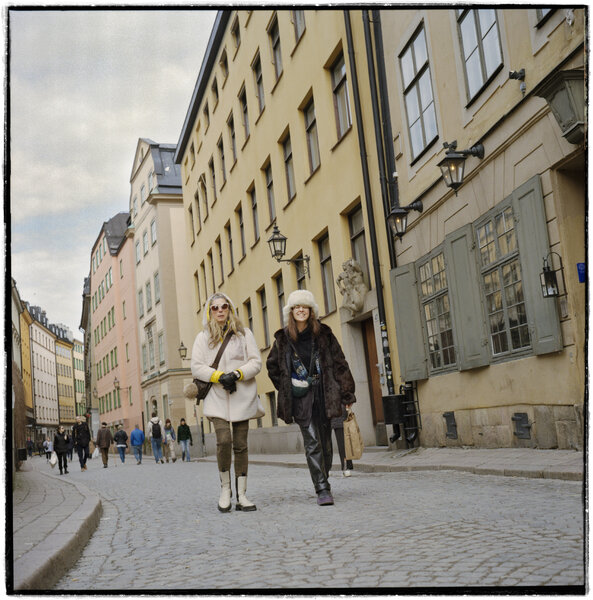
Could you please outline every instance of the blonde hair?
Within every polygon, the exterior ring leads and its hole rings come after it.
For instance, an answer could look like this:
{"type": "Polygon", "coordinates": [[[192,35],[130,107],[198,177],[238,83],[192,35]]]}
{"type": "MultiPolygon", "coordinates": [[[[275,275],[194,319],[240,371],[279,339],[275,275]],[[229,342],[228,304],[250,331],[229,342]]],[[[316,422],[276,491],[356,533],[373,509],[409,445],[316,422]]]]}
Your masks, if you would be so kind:
{"type": "Polygon", "coordinates": [[[213,348],[224,339],[224,336],[229,329],[233,331],[236,334],[244,334],[244,328],[238,316],[236,315],[231,302],[227,297],[221,294],[215,294],[210,299],[208,307],[208,311],[211,311],[212,302],[217,298],[222,299],[229,304],[229,310],[227,320],[222,326],[216,319],[209,318],[206,328],[209,334],[209,347],[213,348]]]}
{"type": "MultiPolygon", "coordinates": [[[[286,327],[287,332],[290,338],[294,341],[296,341],[298,336],[298,330],[295,318],[291,309],[288,315],[288,323],[286,327]]],[[[315,316],[313,311],[310,307],[306,307],[310,309],[307,325],[311,327],[312,332],[315,337],[318,335],[321,328],[318,320],[315,316]]]]}

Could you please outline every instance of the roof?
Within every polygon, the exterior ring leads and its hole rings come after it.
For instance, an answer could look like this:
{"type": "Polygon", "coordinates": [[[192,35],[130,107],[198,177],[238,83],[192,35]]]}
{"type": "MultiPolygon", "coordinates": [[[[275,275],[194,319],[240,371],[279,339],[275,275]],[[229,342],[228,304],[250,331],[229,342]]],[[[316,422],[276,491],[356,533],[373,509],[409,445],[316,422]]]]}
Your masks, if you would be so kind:
{"type": "Polygon", "coordinates": [[[197,116],[201,101],[207,88],[208,81],[229,20],[232,12],[231,10],[220,10],[217,14],[194,89],[190,103],[176,148],[175,156],[174,160],[176,164],[180,164],[192,131],[193,124],[197,116]]]}
{"type": "Polygon", "coordinates": [[[120,212],[103,224],[103,228],[105,231],[105,236],[107,240],[109,251],[112,255],[116,255],[118,252],[122,243],[125,238],[125,234],[127,227],[127,222],[129,214],[128,212],[120,212]]]}

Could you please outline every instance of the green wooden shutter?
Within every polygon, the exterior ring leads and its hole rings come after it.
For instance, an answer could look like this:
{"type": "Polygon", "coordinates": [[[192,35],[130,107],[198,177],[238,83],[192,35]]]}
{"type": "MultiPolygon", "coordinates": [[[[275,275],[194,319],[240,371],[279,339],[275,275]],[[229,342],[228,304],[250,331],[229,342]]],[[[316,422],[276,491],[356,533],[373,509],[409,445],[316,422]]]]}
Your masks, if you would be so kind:
{"type": "Polygon", "coordinates": [[[417,292],[415,266],[413,262],[390,271],[390,278],[396,328],[396,333],[401,373],[402,378],[406,381],[413,381],[428,378],[427,359],[422,330],[421,309],[417,292]]]}
{"type": "Polygon", "coordinates": [[[544,298],[541,291],[540,274],[543,269],[543,260],[550,252],[546,219],[540,177],[536,175],[514,191],[512,195],[512,202],[515,219],[522,272],[523,288],[526,301],[526,308],[533,351],[537,355],[560,351],[563,347],[556,298],[544,298]]]}
{"type": "Polygon", "coordinates": [[[472,224],[468,224],[446,236],[444,248],[451,309],[452,309],[458,368],[462,371],[482,366],[489,364],[488,335],[483,317],[480,281],[481,276],[478,270],[475,254],[475,244],[472,224]]]}

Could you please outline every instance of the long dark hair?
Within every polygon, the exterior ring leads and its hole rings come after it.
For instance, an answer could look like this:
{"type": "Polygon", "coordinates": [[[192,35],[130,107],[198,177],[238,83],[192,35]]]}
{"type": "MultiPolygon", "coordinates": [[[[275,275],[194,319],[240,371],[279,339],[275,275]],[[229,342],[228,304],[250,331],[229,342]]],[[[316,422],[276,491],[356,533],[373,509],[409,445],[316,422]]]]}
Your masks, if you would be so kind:
{"type": "MultiPolygon", "coordinates": [[[[288,335],[292,341],[297,341],[298,331],[296,321],[294,317],[291,309],[288,316],[288,323],[285,329],[287,331],[288,335]]],[[[309,310],[309,315],[307,323],[307,326],[311,328],[312,333],[315,337],[319,334],[320,328],[320,324],[318,320],[314,315],[310,307],[309,310]]]]}

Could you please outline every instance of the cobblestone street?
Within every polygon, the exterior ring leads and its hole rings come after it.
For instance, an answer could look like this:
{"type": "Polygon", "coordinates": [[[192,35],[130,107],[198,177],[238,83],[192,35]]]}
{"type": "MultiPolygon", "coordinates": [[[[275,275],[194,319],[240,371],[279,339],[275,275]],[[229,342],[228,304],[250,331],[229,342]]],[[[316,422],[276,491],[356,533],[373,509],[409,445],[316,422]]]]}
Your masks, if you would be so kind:
{"type": "Polygon", "coordinates": [[[216,508],[219,488],[216,464],[199,462],[156,465],[150,456],[139,467],[130,457],[124,465],[110,461],[109,469],[103,469],[99,459],[91,461],[85,474],[73,463],[69,477],[100,494],[104,512],[98,528],[73,569],[56,584],[55,590],[122,590],[221,589],[352,588],[386,587],[390,588],[500,586],[583,585],[584,579],[582,483],[567,481],[472,475],[464,472],[356,473],[345,479],[338,470],[330,478],[336,503],[333,507],[318,507],[307,469],[250,465],[248,496],[258,507],[257,512],[220,514],[216,508]]]}

